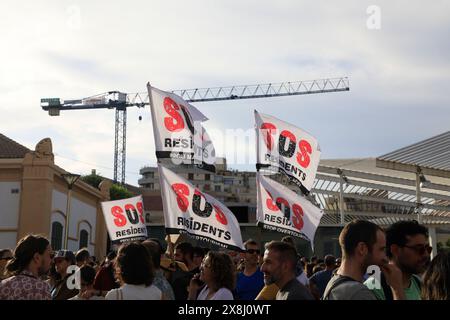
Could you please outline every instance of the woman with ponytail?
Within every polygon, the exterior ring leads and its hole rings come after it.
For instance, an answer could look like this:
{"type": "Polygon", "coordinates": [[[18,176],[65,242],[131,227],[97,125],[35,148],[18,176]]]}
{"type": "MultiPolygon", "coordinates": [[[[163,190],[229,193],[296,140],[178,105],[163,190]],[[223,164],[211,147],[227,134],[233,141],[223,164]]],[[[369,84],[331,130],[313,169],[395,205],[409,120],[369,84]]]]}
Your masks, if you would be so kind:
{"type": "Polygon", "coordinates": [[[28,235],[20,240],[15,248],[13,256],[6,266],[5,275],[8,277],[0,282],[0,300],[50,300],[50,289],[47,283],[39,278],[48,272],[52,260],[51,255],[52,250],[48,240],[43,236],[28,235]]]}

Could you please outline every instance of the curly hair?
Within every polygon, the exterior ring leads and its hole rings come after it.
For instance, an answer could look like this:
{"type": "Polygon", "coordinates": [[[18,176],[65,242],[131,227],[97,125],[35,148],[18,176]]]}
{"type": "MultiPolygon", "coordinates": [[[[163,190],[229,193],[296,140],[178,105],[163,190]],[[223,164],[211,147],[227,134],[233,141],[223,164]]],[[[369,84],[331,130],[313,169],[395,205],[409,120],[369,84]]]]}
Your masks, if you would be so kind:
{"type": "Polygon", "coordinates": [[[450,252],[440,252],[431,262],[426,271],[423,278],[422,293],[422,299],[429,300],[450,300],[450,252]]]}
{"type": "Polygon", "coordinates": [[[217,290],[224,287],[232,291],[234,290],[236,278],[235,273],[235,268],[233,263],[230,257],[226,253],[215,251],[209,251],[205,257],[205,259],[209,257],[211,265],[211,271],[214,283],[216,287],[215,289],[217,290]]]}

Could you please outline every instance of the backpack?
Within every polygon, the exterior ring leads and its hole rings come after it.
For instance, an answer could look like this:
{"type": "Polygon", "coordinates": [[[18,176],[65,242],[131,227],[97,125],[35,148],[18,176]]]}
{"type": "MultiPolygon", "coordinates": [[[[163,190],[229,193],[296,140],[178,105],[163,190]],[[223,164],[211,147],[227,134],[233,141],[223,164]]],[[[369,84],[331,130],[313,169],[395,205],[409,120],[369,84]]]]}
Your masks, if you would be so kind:
{"type": "Polygon", "coordinates": [[[356,281],[350,277],[339,275],[339,278],[334,282],[332,286],[326,289],[323,295],[320,300],[329,300],[328,298],[330,293],[337,287],[343,283],[351,281],[356,281]]]}

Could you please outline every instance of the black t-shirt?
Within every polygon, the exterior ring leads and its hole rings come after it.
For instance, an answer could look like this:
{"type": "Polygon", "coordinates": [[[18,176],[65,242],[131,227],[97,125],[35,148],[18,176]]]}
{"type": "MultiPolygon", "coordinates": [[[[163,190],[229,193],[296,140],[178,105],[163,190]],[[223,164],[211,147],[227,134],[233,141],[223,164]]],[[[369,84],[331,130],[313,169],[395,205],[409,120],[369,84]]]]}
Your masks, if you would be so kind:
{"type": "Polygon", "coordinates": [[[279,290],[276,296],[276,300],[314,300],[313,296],[312,295],[308,289],[295,278],[292,279],[292,280],[287,283],[284,287],[279,290]]]}

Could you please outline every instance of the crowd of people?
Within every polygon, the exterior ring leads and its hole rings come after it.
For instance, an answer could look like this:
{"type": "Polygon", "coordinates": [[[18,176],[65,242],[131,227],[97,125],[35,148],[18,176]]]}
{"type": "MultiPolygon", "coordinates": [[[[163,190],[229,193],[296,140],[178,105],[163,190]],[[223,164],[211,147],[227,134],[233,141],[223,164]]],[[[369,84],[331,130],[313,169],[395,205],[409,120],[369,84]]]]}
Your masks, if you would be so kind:
{"type": "Polygon", "coordinates": [[[414,221],[400,221],[384,229],[373,223],[363,220],[355,220],[344,227],[339,236],[341,258],[328,254],[322,258],[302,256],[297,250],[293,238],[288,236],[265,243],[262,250],[261,244],[249,238],[244,244],[245,250],[241,252],[194,247],[190,242],[182,242],[173,247],[170,242],[165,249],[158,239],[153,238],[140,242],[123,243],[116,251],[110,252],[100,264],[85,248],[75,252],[67,250],[53,251],[47,238],[36,235],[29,235],[20,240],[14,250],[6,249],[0,250],[0,300],[103,300],[314,300],[450,300],[450,253],[443,251],[431,260],[430,256],[432,249],[429,244],[427,228],[414,221]],[[78,287],[73,285],[75,279],[79,279],[78,287]]]}

